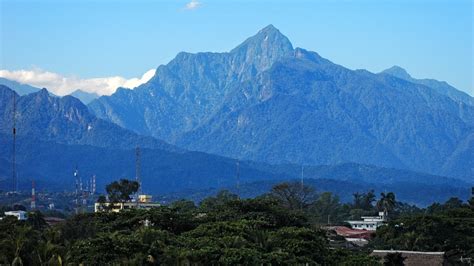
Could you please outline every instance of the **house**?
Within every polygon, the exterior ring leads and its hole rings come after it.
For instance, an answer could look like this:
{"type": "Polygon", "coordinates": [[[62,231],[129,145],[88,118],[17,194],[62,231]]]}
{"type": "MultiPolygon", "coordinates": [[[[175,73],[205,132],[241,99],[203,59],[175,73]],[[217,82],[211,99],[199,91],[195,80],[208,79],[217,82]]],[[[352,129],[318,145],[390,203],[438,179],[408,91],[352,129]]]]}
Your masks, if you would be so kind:
{"type": "Polygon", "coordinates": [[[352,229],[345,226],[332,226],[327,228],[327,230],[330,230],[335,232],[337,236],[344,237],[345,241],[349,242],[354,245],[354,246],[359,247],[367,245],[369,241],[373,236],[373,232],[366,230],[356,229],[352,229]]]}
{"type": "Polygon", "coordinates": [[[4,212],[5,216],[13,216],[17,217],[18,220],[27,220],[27,212],[19,210],[20,211],[10,211],[4,212]]]}
{"type": "Polygon", "coordinates": [[[393,250],[373,250],[371,256],[379,257],[382,262],[386,254],[393,253],[399,253],[405,258],[404,263],[407,266],[439,266],[446,265],[445,252],[425,252],[415,251],[393,250]]]}
{"type": "Polygon", "coordinates": [[[380,215],[376,216],[364,216],[360,217],[364,220],[360,220],[346,221],[351,225],[352,229],[356,229],[374,231],[386,222],[386,213],[384,212],[379,212],[378,214],[380,215]]]}

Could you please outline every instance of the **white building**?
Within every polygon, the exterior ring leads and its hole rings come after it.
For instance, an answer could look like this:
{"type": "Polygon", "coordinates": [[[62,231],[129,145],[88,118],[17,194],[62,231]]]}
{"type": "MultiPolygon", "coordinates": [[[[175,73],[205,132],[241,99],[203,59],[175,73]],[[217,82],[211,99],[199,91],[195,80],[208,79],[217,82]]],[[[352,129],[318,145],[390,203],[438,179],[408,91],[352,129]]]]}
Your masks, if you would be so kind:
{"type": "Polygon", "coordinates": [[[96,202],[94,207],[94,211],[97,212],[111,211],[112,212],[120,212],[121,210],[128,209],[149,209],[159,207],[161,206],[161,204],[153,202],[152,201],[152,196],[150,195],[139,195],[138,197],[138,201],[131,202],[109,203],[111,202],[101,203],[96,202]]]}
{"type": "Polygon", "coordinates": [[[386,221],[386,214],[383,212],[379,212],[379,216],[363,216],[362,219],[364,220],[352,221],[347,221],[351,226],[354,229],[360,229],[364,230],[375,231],[379,226],[383,225],[386,221]]]}
{"type": "Polygon", "coordinates": [[[5,216],[13,216],[17,217],[18,220],[26,220],[27,218],[27,212],[23,211],[19,210],[21,211],[10,211],[4,212],[5,216]]]}

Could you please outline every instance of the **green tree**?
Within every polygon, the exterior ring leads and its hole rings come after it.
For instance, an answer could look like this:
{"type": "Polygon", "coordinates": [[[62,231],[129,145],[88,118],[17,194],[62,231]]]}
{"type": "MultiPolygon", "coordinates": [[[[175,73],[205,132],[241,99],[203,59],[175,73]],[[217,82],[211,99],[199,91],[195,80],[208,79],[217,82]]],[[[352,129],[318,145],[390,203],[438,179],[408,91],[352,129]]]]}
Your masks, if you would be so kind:
{"type": "Polygon", "coordinates": [[[344,209],[339,200],[339,196],[335,196],[330,192],[324,192],[319,195],[316,201],[311,204],[309,213],[313,221],[320,224],[335,224],[340,223],[349,218],[349,213],[344,209]]]}
{"type": "Polygon", "coordinates": [[[305,209],[307,207],[315,200],[316,196],[314,188],[302,184],[298,182],[285,182],[276,185],[273,187],[270,193],[273,197],[280,201],[283,206],[291,210],[301,209],[305,209]]]}
{"type": "Polygon", "coordinates": [[[367,210],[365,211],[373,210],[373,204],[376,200],[376,196],[375,195],[374,190],[371,190],[366,193],[361,193],[357,192],[353,194],[353,205],[354,209],[358,209],[367,210]]]}
{"type": "Polygon", "coordinates": [[[200,208],[203,210],[211,210],[219,207],[220,206],[224,206],[226,203],[237,200],[239,199],[238,195],[234,194],[227,190],[220,190],[215,197],[209,197],[203,200],[200,204],[200,208]]]}
{"type": "Polygon", "coordinates": [[[126,179],[122,179],[119,181],[115,181],[111,183],[106,186],[106,190],[108,194],[109,200],[114,203],[117,202],[127,202],[131,200],[130,195],[138,191],[139,187],[139,183],[137,181],[133,181],[126,179]]]}
{"type": "Polygon", "coordinates": [[[377,202],[376,206],[378,210],[387,213],[395,208],[396,203],[395,194],[392,192],[390,192],[386,194],[382,192],[380,195],[381,195],[380,199],[377,202]]]}

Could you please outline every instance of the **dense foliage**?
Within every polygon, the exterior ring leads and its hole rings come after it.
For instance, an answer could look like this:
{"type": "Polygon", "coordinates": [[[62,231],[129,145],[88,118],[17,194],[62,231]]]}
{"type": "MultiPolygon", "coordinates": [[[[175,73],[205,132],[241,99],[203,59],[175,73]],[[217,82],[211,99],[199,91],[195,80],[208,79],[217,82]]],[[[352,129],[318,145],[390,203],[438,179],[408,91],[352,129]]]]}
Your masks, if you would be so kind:
{"type": "Polygon", "coordinates": [[[458,262],[460,257],[474,257],[474,205],[472,201],[468,204],[464,204],[459,199],[453,198],[442,204],[435,203],[422,212],[418,212],[414,214],[405,214],[398,218],[390,221],[387,226],[380,227],[377,231],[376,237],[371,244],[374,247],[381,249],[415,250],[422,251],[446,251],[448,259],[453,262],[458,262]]]}
{"type": "MultiPolygon", "coordinates": [[[[68,264],[101,265],[113,264],[128,265],[232,265],[238,264],[253,265],[299,265],[305,264],[340,265],[378,265],[383,262],[368,256],[369,249],[350,250],[331,246],[327,233],[321,226],[330,215],[332,224],[342,224],[346,219],[388,208],[391,204],[383,202],[389,198],[395,200],[395,195],[384,194],[377,200],[371,191],[354,195],[354,204],[342,204],[330,193],[317,194],[313,190],[298,183],[285,183],[274,187],[267,195],[251,199],[239,199],[237,195],[224,191],[206,199],[196,206],[193,201],[181,200],[168,205],[148,210],[128,210],[117,213],[112,212],[86,213],[73,216],[56,226],[47,226],[40,212],[30,212],[28,221],[19,221],[12,217],[5,217],[0,222],[0,263],[22,265],[35,265],[39,264],[56,265],[68,264]]],[[[425,210],[396,202],[393,207],[390,223],[378,230],[372,248],[394,248],[414,250],[440,250],[464,256],[473,256],[474,211],[466,204],[456,199],[452,199],[444,204],[434,204],[425,210]]],[[[128,182],[119,182],[111,187],[123,186],[130,186],[128,182]]]]}

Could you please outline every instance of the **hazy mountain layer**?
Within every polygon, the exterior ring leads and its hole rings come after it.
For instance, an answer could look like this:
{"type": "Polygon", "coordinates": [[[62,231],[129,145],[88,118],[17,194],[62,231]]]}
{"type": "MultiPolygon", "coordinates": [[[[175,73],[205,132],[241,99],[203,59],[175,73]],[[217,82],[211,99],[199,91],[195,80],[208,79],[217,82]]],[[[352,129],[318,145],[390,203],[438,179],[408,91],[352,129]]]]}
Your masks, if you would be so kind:
{"type": "Polygon", "coordinates": [[[79,89],[71,93],[70,95],[75,97],[85,104],[88,104],[95,99],[96,99],[100,96],[99,95],[95,93],[91,93],[83,91],[79,89]]]}
{"type": "Polygon", "coordinates": [[[28,85],[29,84],[24,84],[11,80],[3,78],[0,78],[0,85],[3,85],[8,87],[17,92],[17,94],[21,95],[25,95],[31,93],[39,91],[41,89],[28,85]]]}
{"type": "MultiPolygon", "coordinates": [[[[84,185],[94,173],[97,178],[97,186],[101,193],[106,184],[120,178],[135,178],[135,153],[133,149],[124,150],[82,145],[68,145],[42,141],[27,137],[19,137],[17,144],[17,167],[19,186],[21,190],[29,189],[33,178],[37,184],[37,190],[61,191],[74,189],[73,171],[77,165],[84,185]]],[[[332,166],[308,166],[304,168],[305,183],[312,185],[319,191],[333,191],[347,201],[354,192],[365,192],[371,189],[381,192],[385,190],[397,192],[397,197],[401,200],[422,205],[436,201],[444,201],[451,196],[468,197],[470,184],[458,180],[407,171],[355,164],[345,164],[332,166]]],[[[236,160],[197,152],[186,152],[178,153],[155,149],[143,149],[141,158],[143,191],[169,199],[188,198],[196,199],[198,195],[208,195],[220,189],[231,189],[237,192],[237,171],[236,160]]],[[[241,185],[240,193],[244,196],[253,196],[266,192],[276,183],[300,177],[301,169],[299,165],[270,165],[261,163],[241,161],[239,181],[241,185]],[[245,185],[257,181],[263,182],[245,185]]],[[[9,190],[11,186],[11,135],[0,134],[0,190],[9,190]]]]}

